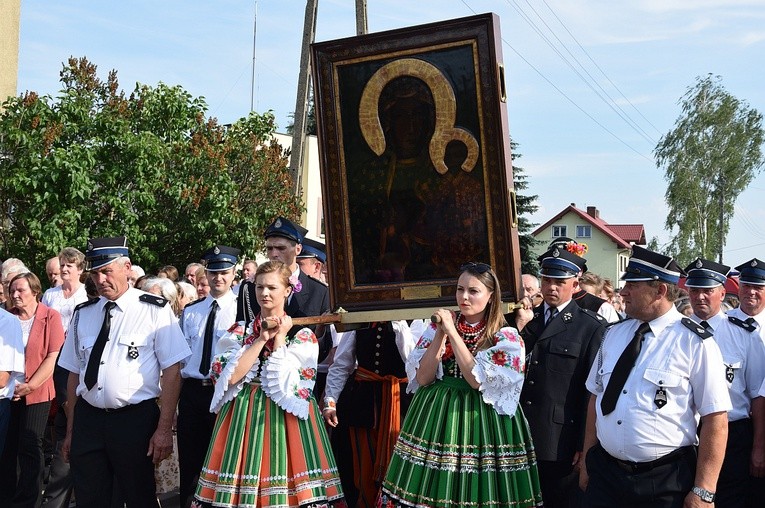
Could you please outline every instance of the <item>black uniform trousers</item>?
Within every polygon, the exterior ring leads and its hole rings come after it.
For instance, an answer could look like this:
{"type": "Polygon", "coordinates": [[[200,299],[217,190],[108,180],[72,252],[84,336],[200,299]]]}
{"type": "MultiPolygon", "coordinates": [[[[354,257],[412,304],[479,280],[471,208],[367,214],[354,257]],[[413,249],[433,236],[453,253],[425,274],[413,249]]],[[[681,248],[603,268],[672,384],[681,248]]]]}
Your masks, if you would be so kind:
{"type": "Polygon", "coordinates": [[[177,426],[178,455],[180,475],[180,508],[186,507],[193,498],[199,476],[211,439],[217,415],[210,412],[210,406],[215,387],[206,381],[204,386],[202,380],[188,378],[184,378],[179,398],[177,426]]]}
{"type": "Polygon", "coordinates": [[[586,463],[589,476],[589,482],[583,503],[586,508],[682,508],[686,497],[693,487],[696,468],[696,457],[695,448],[688,447],[677,450],[670,455],[649,463],[643,463],[634,468],[608,454],[600,444],[595,444],[587,454],[586,463]]]}
{"type": "Polygon", "coordinates": [[[62,450],[63,442],[65,438],[67,421],[65,412],[60,406],[54,421],[54,433],[56,438],[53,458],[50,464],[49,480],[44,491],[43,500],[43,505],[47,508],[68,508],[70,503],[73,487],[70,471],[70,467],[68,462],[64,461],[62,450]]]}
{"type": "Polygon", "coordinates": [[[155,400],[151,399],[119,409],[109,411],[93,407],[80,398],[75,405],[70,459],[71,471],[78,508],[102,508],[111,502],[113,491],[113,482],[117,481],[127,508],[159,508],[154,477],[154,465],[151,457],[147,455],[150,440],[156,430],[160,412],[155,400]]]}
{"type": "MultiPolygon", "coordinates": [[[[753,442],[753,427],[750,419],[746,418],[732,422],[728,422],[728,435],[726,451],[717,486],[715,504],[716,508],[746,508],[750,487],[749,469],[753,442]]],[[[764,502],[760,498],[760,503],[764,502]]]]}
{"type": "Polygon", "coordinates": [[[10,419],[5,445],[0,463],[0,507],[39,507],[42,500],[43,475],[44,471],[43,438],[52,404],[48,401],[26,405],[25,397],[11,402],[10,419]]]}
{"type": "Polygon", "coordinates": [[[545,485],[542,493],[545,508],[578,508],[581,504],[582,493],[578,485],[579,476],[578,469],[575,470],[570,461],[538,461],[537,465],[539,475],[540,485],[545,485]]]}

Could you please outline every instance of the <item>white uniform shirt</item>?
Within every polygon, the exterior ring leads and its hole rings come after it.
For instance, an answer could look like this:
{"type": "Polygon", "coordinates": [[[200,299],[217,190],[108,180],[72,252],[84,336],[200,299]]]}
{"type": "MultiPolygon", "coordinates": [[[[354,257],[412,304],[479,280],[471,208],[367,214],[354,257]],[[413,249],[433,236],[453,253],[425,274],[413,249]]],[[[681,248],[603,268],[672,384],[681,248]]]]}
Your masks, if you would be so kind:
{"type": "Polygon", "coordinates": [[[597,359],[593,364],[586,383],[587,389],[596,396],[596,422],[597,436],[604,449],[611,455],[619,459],[640,462],[653,461],[683,446],[697,444],[697,417],[732,409],[720,351],[714,339],[703,339],[680,322],[683,317],[674,306],[665,314],[649,322],[651,331],[645,335],[641,352],[627,380],[613,412],[604,416],[601,409],[601,400],[617,361],[641,323],[633,319],[614,325],[607,330],[597,359]],[[655,403],[659,389],[666,393],[666,404],[660,408],[655,403]]]}
{"type": "MultiPolygon", "coordinates": [[[[356,344],[356,338],[355,331],[344,332],[336,353],[333,364],[330,366],[325,389],[325,397],[331,397],[334,401],[338,399],[350,374],[355,370],[357,365],[355,352],[356,344]]],[[[401,320],[392,322],[396,345],[404,364],[409,355],[416,345],[416,339],[406,321],[401,320]]],[[[419,320],[413,323],[413,330],[421,333],[423,328],[420,324],[423,321],[419,320]]]]}
{"type": "MultiPolygon", "coordinates": [[[[728,414],[728,420],[731,422],[750,417],[751,400],[757,397],[759,389],[765,376],[765,346],[761,341],[757,331],[750,332],[730,322],[725,314],[721,312],[705,321],[712,327],[713,338],[721,351],[725,368],[725,377],[733,408],[728,414]],[[727,377],[730,373],[733,377],[732,382],[728,381],[727,377]]],[[[703,320],[694,315],[690,318],[699,323],[703,320]]]]}
{"type": "Polygon", "coordinates": [[[10,376],[9,380],[5,387],[0,388],[0,399],[10,399],[14,392],[16,384],[24,380],[25,365],[24,346],[21,327],[18,317],[2,309],[0,309],[0,371],[9,372],[10,376]]]}
{"type": "Polygon", "coordinates": [[[61,286],[48,289],[44,294],[42,298],[42,303],[51,308],[59,312],[61,316],[62,325],[65,332],[66,332],[74,312],[75,306],[88,300],[85,284],[81,284],[77,291],[68,298],[65,297],[61,286]]]}
{"type": "Polygon", "coordinates": [[[231,290],[216,300],[209,294],[204,299],[193,302],[185,308],[180,320],[180,325],[192,355],[182,362],[181,377],[186,378],[203,379],[204,377],[199,370],[204,344],[204,335],[211,306],[213,301],[217,301],[219,307],[216,314],[215,319],[211,354],[211,360],[215,351],[215,347],[218,341],[236,321],[237,299],[231,290]]]}
{"type": "Polygon", "coordinates": [[[753,317],[757,326],[757,333],[765,346],[765,312],[762,312],[755,316],[750,316],[741,310],[739,306],[727,312],[727,315],[730,316],[735,317],[743,321],[745,321],[751,317],[753,317]]]}
{"type": "Polygon", "coordinates": [[[613,306],[612,304],[606,301],[600,307],[596,313],[600,315],[605,318],[607,322],[612,323],[618,322],[621,318],[619,314],[613,306]]]}
{"type": "Polygon", "coordinates": [[[100,408],[118,408],[160,396],[160,371],[184,360],[190,352],[170,305],[161,306],[141,301],[138,297],[148,294],[131,287],[114,302],[118,305],[113,308],[109,338],[103,352],[96,385],[90,391],[85,387],[84,378],[89,358],[103,322],[106,299],[102,297],[96,303],[83,307],[75,314],[58,362],[60,366],[79,375],[79,383],[75,392],[92,406],[100,408]],[[138,356],[134,359],[129,356],[129,350],[137,350],[138,356]]]}

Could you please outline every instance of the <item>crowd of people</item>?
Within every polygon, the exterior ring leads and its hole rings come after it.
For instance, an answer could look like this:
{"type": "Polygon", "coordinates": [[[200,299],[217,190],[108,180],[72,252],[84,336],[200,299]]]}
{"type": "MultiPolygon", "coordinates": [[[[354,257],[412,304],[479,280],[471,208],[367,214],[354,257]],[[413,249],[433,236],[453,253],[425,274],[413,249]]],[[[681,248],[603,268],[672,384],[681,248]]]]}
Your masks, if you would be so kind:
{"type": "Polygon", "coordinates": [[[83,251],[68,246],[46,263],[47,292],[20,259],[3,261],[0,321],[0,506],[19,507],[82,507],[158,507],[157,493],[177,490],[180,506],[337,507],[605,507],[758,506],[765,489],[765,263],[755,258],[733,268],[701,257],[682,270],[672,258],[635,246],[619,288],[588,270],[585,257],[568,242],[554,242],[539,258],[540,274],[522,274],[523,300],[504,315],[500,283],[490,264],[467,261],[456,275],[455,311],[439,308],[429,320],[365,322],[346,332],[324,324],[297,324],[304,318],[330,312],[324,245],[306,238],[307,230],[280,216],[264,232],[268,261],[241,260],[238,248],[215,244],[183,270],[164,265],[151,275],[132,263],[126,238],[92,238],[83,251]]]}

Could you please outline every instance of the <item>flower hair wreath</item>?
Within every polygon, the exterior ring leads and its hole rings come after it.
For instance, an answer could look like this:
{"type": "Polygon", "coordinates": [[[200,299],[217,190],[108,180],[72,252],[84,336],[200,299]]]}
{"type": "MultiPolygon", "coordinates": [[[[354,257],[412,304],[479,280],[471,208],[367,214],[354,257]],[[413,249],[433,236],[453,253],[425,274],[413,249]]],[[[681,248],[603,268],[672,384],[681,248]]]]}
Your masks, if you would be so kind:
{"type": "Polygon", "coordinates": [[[299,293],[302,289],[302,284],[298,277],[298,276],[294,275],[294,274],[289,277],[289,281],[290,285],[295,293],[299,293]]]}

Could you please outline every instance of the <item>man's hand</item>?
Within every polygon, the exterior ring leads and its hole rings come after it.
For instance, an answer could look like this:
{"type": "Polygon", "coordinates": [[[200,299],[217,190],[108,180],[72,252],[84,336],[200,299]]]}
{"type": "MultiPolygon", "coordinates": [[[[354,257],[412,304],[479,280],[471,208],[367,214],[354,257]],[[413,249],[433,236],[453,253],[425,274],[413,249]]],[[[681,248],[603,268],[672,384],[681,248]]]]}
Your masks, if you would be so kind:
{"type": "Polygon", "coordinates": [[[69,463],[70,459],[71,443],[72,435],[71,431],[67,432],[62,444],[61,451],[62,457],[64,462],[69,463]]]}
{"type": "Polygon", "coordinates": [[[765,450],[759,449],[755,446],[752,450],[751,454],[750,463],[750,475],[754,477],[760,478],[765,477],[765,450]]]}
{"type": "Polygon", "coordinates": [[[147,456],[151,456],[154,464],[158,464],[172,453],[173,449],[173,436],[171,428],[157,428],[150,441],[147,456]]]}
{"type": "Polygon", "coordinates": [[[336,427],[338,424],[337,411],[333,408],[324,408],[326,409],[322,412],[322,416],[326,424],[332,427],[336,427]]]}
{"type": "Polygon", "coordinates": [[[700,497],[692,492],[689,492],[685,498],[683,508],[714,508],[715,503],[709,503],[702,501],[700,497]]]}

